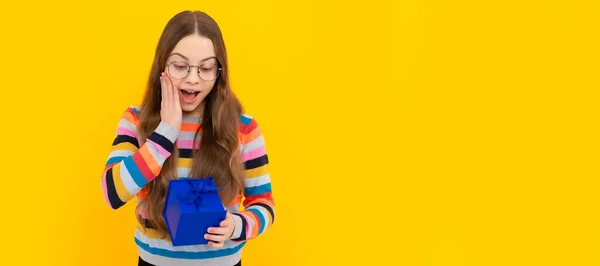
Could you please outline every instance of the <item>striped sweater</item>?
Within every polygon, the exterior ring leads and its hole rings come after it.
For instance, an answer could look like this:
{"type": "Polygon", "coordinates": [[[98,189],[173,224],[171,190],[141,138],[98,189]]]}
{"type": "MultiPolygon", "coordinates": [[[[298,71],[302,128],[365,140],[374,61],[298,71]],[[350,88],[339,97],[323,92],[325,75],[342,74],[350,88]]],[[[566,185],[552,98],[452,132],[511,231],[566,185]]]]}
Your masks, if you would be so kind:
{"type": "MultiPolygon", "coordinates": [[[[135,231],[134,240],[137,245],[140,257],[144,260],[155,265],[233,265],[240,260],[242,249],[246,241],[254,238],[265,232],[274,222],[274,203],[271,192],[271,184],[268,169],[268,162],[263,135],[255,119],[245,114],[240,118],[239,129],[239,137],[246,176],[244,193],[239,195],[235,201],[225,206],[229,212],[233,214],[235,225],[233,236],[225,242],[222,248],[216,249],[207,245],[173,246],[169,239],[159,239],[157,231],[139,224],[135,231]]],[[[135,197],[137,204],[144,204],[140,201],[146,194],[146,185],[158,176],[165,161],[172,153],[176,147],[179,151],[178,170],[178,178],[187,178],[191,168],[192,150],[200,145],[199,141],[193,144],[195,131],[201,126],[201,118],[184,117],[179,130],[165,123],[161,122],[150,136],[143,142],[136,137],[136,129],[139,124],[140,106],[129,106],[119,121],[114,141],[101,179],[101,183],[106,203],[113,209],[117,209],[135,197]]],[[[148,215],[143,205],[138,214],[145,219],[148,215]]]]}

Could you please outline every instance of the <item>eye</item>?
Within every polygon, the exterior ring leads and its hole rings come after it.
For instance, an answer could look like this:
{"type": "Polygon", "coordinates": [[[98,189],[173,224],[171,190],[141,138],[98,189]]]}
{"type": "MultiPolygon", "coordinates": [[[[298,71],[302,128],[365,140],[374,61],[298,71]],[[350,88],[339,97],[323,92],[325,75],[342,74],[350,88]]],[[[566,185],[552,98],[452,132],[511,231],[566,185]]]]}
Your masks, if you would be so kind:
{"type": "Polygon", "coordinates": [[[173,67],[174,65],[175,69],[180,70],[187,70],[188,66],[186,64],[180,63],[173,63],[173,67]]]}
{"type": "Polygon", "coordinates": [[[203,67],[202,66],[201,71],[205,72],[209,72],[213,70],[215,68],[213,67],[203,67]]]}

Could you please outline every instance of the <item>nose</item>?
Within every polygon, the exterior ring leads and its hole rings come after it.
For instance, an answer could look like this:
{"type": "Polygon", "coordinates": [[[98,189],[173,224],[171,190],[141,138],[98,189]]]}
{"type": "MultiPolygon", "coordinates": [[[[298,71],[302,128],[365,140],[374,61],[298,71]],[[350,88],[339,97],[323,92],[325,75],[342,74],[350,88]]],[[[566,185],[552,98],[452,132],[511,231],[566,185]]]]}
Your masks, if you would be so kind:
{"type": "Polygon", "coordinates": [[[187,76],[184,81],[190,84],[196,84],[200,83],[200,79],[199,75],[200,67],[198,66],[190,66],[188,75],[187,76]]]}

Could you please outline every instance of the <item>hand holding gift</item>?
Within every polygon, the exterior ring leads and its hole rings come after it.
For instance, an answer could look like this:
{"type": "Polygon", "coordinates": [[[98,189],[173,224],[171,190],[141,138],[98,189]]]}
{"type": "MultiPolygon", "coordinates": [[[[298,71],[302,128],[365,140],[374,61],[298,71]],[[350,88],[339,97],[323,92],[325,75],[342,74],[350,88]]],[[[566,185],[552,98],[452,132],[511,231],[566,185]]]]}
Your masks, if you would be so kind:
{"type": "Polygon", "coordinates": [[[226,219],[221,222],[219,227],[212,227],[208,228],[208,234],[204,235],[206,239],[212,241],[208,243],[210,246],[215,248],[219,248],[223,247],[224,241],[228,240],[232,235],[235,228],[235,222],[232,214],[228,213],[227,212],[226,219]]]}
{"type": "MultiPolygon", "coordinates": [[[[165,208],[163,213],[172,242],[173,246],[178,246],[204,244],[208,244],[209,242],[205,235],[208,233],[208,228],[215,228],[217,236],[215,236],[216,241],[220,241],[224,239],[218,235],[229,233],[228,239],[232,231],[231,227],[234,226],[233,217],[229,217],[227,212],[220,199],[217,188],[212,177],[206,178],[199,178],[171,180],[168,188],[165,208]]],[[[212,243],[211,246],[219,247],[219,243],[212,243]]]]}

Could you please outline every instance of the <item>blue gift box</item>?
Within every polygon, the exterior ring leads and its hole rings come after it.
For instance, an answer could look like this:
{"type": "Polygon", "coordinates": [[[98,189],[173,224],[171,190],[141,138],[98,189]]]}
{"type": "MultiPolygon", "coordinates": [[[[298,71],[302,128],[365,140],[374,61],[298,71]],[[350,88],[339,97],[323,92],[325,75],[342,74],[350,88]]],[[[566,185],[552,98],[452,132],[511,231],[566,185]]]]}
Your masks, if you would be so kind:
{"type": "Polygon", "coordinates": [[[195,245],[200,244],[206,244],[209,242],[204,237],[209,227],[219,227],[219,225],[226,217],[227,212],[220,199],[217,188],[212,177],[205,178],[195,178],[171,180],[168,187],[165,206],[163,214],[173,246],[195,245]]]}

